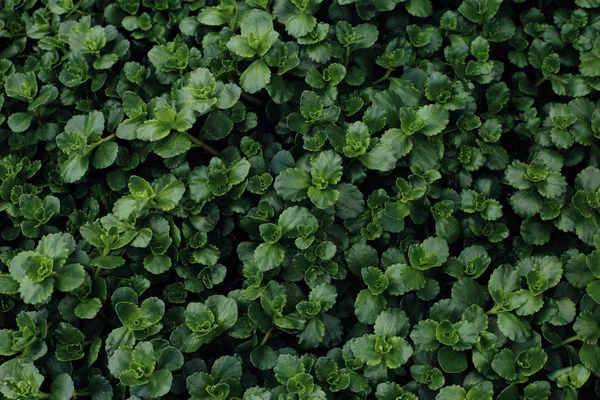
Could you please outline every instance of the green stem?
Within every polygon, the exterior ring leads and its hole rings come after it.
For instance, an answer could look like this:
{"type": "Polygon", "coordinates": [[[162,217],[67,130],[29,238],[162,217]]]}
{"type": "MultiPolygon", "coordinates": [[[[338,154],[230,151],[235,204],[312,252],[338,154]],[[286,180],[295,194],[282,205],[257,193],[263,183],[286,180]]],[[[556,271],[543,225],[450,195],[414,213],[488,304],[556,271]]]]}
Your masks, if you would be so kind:
{"type": "Polygon", "coordinates": [[[371,86],[374,86],[379,84],[387,80],[390,76],[393,70],[394,69],[387,69],[384,75],[383,76],[372,83],[371,86]]]}
{"type": "Polygon", "coordinates": [[[201,141],[187,132],[184,132],[184,133],[188,139],[192,142],[198,147],[200,147],[206,150],[217,157],[219,154],[217,150],[201,141]]]}
{"type": "Polygon", "coordinates": [[[116,139],[116,134],[112,134],[104,138],[99,139],[98,141],[91,144],[86,147],[87,152],[91,151],[102,144],[103,143],[114,139],[115,137],[116,139]]]}
{"type": "Polygon", "coordinates": [[[262,103],[259,99],[244,92],[243,93],[242,91],[241,96],[242,99],[247,101],[256,106],[260,106],[262,103]]]}
{"type": "Polygon", "coordinates": [[[534,88],[535,86],[536,88],[546,81],[548,79],[547,77],[543,77],[534,84],[534,88]]]}
{"type": "Polygon", "coordinates": [[[555,349],[571,343],[577,341],[581,340],[582,339],[578,336],[576,335],[566,339],[561,342],[550,347],[550,348],[555,349]]]}
{"type": "Polygon", "coordinates": [[[265,345],[267,342],[273,330],[273,328],[270,328],[265,334],[265,335],[260,343],[260,346],[265,345]]]}
{"type": "Polygon", "coordinates": [[[101,311],[98,311],[98,315],[108,323],[110,323],[110,319],[101,311]]]}
{"type": "Polygon", "coordinates": [[[345,64],[346,69],[348,66],[351,54],[351,49],[349,44],[347,48],[346,46],[345,64]]]}
{"type": "Polygon", "coordinates": [[[38,109],[34,109],[34,118],[38,124],[38,125],[42,125],[43,122],[42,122],[39,110],[38,109]]]}
{"type": "Polygon", "coordinates": [[[46,399],[50,397],[51,396],[47,393],[42,392],[38,392],[38,394],[37,398],[40,399],[46,399]]]}
{"type": "Polygon", "coordinates": [[[486,314],[489,315],[497,314],[501,307],[497,304],[495,304],[493,308],[490,310],[486,311],[486,314]]]}
{"type": "Polygon", "coordinates": [[[77,11],[79,7],[81,4],[81,2],[79,3],[69,12],[67,14],[65,17],[65,19],[69,17],[73,12],[77,11]]]}
{"type": "Polygon", "coordinates": [[[72,398],[85,397],[91,396],[91,392],[87,391],[89,392],[75,392],[72,397],[72,398]]]}

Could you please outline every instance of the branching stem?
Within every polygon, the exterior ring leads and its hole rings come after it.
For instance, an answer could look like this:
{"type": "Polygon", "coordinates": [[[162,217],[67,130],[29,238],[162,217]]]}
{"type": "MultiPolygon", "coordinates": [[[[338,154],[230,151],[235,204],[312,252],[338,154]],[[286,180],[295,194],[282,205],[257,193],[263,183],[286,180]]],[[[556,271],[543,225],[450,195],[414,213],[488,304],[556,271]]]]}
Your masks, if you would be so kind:
{"type": "Polygon", "coordinates": [[[394,69],[387,69],[384,75],[383,76],[372,83],[371,86],[374,86],[379,84],[387,80],[390,76],[393,70],[394,69]]]}
{"type": "Polygon", "coordinates": [[[187,132],[184,132],[184,133],[188,139],[196,145],[196,146],[204,149],[210,153],[218,157],[219,153],[216,149],[215,149],[187,132]]]}
{"type": "Polygon", "coordinates": [[[582,339],[578,336],[576,335],[566,339],[561,342],[550,347],[550,348],[555,349],[563,346],[567,344],[569,344],[573,342],[579,341],[582,339]]]}

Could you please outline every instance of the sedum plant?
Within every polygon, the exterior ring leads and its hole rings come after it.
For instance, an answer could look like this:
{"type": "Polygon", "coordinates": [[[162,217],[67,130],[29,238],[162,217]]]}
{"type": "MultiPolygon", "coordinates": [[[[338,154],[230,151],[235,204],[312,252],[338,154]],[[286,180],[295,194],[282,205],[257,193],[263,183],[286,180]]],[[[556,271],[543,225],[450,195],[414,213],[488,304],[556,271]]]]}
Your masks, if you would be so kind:
{"type": "Polygon", "coordinates": [[[600,398],[600,22],[600,1],[431,0],[8,0],[0,3],[0,399],[368,400],[568,400],[600,398]]]}

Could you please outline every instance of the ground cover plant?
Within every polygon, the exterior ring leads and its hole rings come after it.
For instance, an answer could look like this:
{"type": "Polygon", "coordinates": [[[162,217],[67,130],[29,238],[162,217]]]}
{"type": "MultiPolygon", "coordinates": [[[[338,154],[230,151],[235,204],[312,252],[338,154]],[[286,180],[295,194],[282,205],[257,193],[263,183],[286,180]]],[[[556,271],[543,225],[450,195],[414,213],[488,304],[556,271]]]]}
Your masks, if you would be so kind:
{"type": "Polygon", "coordinates": [[[328,399],[429,400],[563,400],[600,398],[600,108],[600,1],[447,0],[1,0],[0,17],[0,399],[67,399],[321,400],[328,399]]]}

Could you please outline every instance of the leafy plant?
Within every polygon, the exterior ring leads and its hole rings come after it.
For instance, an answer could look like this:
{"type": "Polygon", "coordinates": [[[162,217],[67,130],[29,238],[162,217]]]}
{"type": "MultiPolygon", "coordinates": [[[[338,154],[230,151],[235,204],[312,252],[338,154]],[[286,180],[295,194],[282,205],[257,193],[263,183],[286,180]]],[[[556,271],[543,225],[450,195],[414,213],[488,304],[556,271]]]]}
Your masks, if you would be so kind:
{"type": "Polygon", "coordinates": [[[567,400],[600,398],[600,99],[600,1],[404,0],[212,0],[14,1],[0,3],[0,399],[196,399],[567,400]]]}

